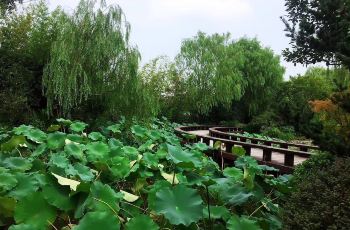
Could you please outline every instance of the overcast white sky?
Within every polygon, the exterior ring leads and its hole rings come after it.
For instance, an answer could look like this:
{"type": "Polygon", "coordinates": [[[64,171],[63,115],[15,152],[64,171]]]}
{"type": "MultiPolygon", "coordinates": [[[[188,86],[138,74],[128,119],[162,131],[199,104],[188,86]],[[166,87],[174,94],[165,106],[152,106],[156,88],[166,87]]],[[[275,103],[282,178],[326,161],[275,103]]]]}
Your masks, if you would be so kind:
{"type": "MultiPolygon", "coordinates": [[[[131,39],[134,44],[138,46],[142,56],[142,63],[145,63],[151,59],[160,55],[167,55],[173,58],[179,51],[182,39],[193,37],[200,30],[207,33],[221,33],[230,32],[233,39],[237,39],[243,36],[252,37],[256,37],[261,41],[263,45],[271,48],[279,55],[284,48],[289,46],[289,40],[285,37],[284,26],[279,17],[285,14],[284,5],[285,0],[106,0],[110,4],[119,4],[122,8],[132,28],[131,39]]],[[[51,8],[61,5],[65,10],[72,11],[80,0],[47,0],[51,8]]],[[[295,65],[285,62],[282,57],[282,63],[286,68],[286,73],[285,78],[300,73],[304,73],[306,68],[300,65],[295,65]]]]}

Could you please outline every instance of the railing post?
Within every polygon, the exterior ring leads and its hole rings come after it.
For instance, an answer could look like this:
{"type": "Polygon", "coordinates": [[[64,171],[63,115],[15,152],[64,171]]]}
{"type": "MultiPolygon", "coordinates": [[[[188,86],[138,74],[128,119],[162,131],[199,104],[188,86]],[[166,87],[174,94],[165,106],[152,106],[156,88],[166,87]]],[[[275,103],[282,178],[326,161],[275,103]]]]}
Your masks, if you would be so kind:
{"type": "Polygon", "coordinates": [[[225,143],[226,148],[226,152],[231,153],[232,151],[232,147],[235,145],[232,143],[225,143]]]}
{"type": "Polygon", "coordinates": [[[249,146],[243,146],[244,150],[245,149],[247,157],[248,156],[252,155],[251,154],[251,147],[249,146]]]}
{"type": "Polygon", "coordinates": [[[287,166],[293,167],[294,165],[294,154],[289,153],[285,153],[284,156],[284,165],[287,166]]]}
{"type": "Polygon", "coordinates": [[[272,157],[272,153],[271,149],[265,148],[263,150],[263,161],[267,161],[270,162],[272,157]]]}
{"type": "Polygon", "coordinates": [[[208,138],[203,138],[203,143],[207,144],[209,147],[210,143],[210,139],[208,138]]]}

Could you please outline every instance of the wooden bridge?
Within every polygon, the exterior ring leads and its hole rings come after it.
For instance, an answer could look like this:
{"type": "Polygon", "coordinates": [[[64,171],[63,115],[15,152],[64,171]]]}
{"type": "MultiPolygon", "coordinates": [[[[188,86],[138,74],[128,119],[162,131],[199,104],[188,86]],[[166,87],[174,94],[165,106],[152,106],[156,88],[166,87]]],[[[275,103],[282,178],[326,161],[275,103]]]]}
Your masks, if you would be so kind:
{"type": "Polygon", "coordinates": [[[314,150],[318,150],[317,146],[290,143],[276,140],[267,140],[258,138],[242,136],[242,129],[231,127],[216,127],[203,125],[201,126],[184,126],[176,128],[176,132],[180,135],[185,134],[191,134],[195,136],[193,142],[203,142],[210,146],[213,146],[215,142],[219,141],[222,143],[221,154],[214,154],[213,157],[217,162],[228,165],[233,164],[236,156],[231,153],[232,147],[237,146],[243,147],[246,151],[246,155],[249,155],[253,157],[261,164],[262,164],[274,167],[280,170],[280,173],[292,173],[294,166],[301,163],[307,159],[312,155],[314,150]]]}

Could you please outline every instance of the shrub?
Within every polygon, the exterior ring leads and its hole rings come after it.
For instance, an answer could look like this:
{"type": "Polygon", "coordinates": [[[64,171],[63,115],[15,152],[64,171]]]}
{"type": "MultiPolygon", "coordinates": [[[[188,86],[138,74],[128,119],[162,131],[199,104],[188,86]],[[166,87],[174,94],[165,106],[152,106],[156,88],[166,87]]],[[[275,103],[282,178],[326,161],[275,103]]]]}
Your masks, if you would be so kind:
{"type": "Polygon", "coordinates": [[[313,155],[307,160],[297,166],[293,174],[293,181],[297,182],[301,181],[314,171],[324,169],[328,167],[334,162],[334,156],[330,154],[325,152],[321,152],[321,153],[313,155]]]}
{"type": "MultiPolygon", "coordinates": [[[[348,189],[350,186],[350,158],[336,158],[334,163],[325,168],[321,167],[314,167],[314,163],[309,162],[304,167],[305,172],[309,171],[309,173],[303,173],[303,180],[301,180],[296,184],[295,191],[291,196],[284,206],[283,217],[284,224],[286,229],[350,229],[350,190],[348,189]]],[[[328,160],[322,156],[322,160],[324,163],[328,160]]],[[[298,172],[302,171],[300,168],[298,172]]]]}
{"type": "Polygon", "coordinates": [[[295,132],[293,127],[287,126],[283,126],[281,127],[266,127],[266,128],[262,130],[261,134],[265,136],[267,136],[280,139],[282,140],[289,141],[293,139],[295,139],[295,132]]]}
{"type": "Polygon", "coordinates": [[[261,132],[261,130],[267,127],[275,126],[280,125],[277,121],[281,119],[276,115],[277,114],[271,111],[267,111],[255,117],[254,117],[250,123],[244,128],[245,130],[246,131],[252,133],[257,132],[261,132]]]}

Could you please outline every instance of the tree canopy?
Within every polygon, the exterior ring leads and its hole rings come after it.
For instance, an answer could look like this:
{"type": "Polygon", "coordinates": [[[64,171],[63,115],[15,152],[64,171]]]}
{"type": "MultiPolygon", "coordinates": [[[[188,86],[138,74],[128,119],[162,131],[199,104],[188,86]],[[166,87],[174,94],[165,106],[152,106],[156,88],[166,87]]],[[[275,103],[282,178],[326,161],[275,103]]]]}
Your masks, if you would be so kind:
{"type": "Polygon", "coordinates": [[[242,76],[238,68],[235,68],[241,60],[232,45],[232,41],[229,34],[221,34],[206,35],[205,33],[199,32],[194,38],[184,40],[181,47],[181,50],[176,59],[177,66],[180,74],[186,80],[188,101],[199,114],[207,114],[211,108],[220,104],[229,107],[233,100],[237,100],[241,98],[243,85],[242,76]]]}
{"type": "Polygon", "coordinates": [[[110,109],[118,111],[121,107],[130,108],[131,95],[137,94],[136,85],[138,64],[140,56],[138,50],[129,44],[130,25],[126,20],[122,9],[118,6],[107,6],[103,0],[96,11],[96,1],[88,1],[81,1],[77,9],[72,16],[67,15],[61,17],[60,28],[58,35],[51,48],[50,61],[45,70],[43,79],[44,87],[44,91],[47,98],[49,111],[53,112],[54,108],[58,108],[60,114],[67,115],[74,108],[93,98],[103,99],[110,109]]]}
{"type": "Polygon", "coordinates": [[[331,65],[337,65],[342,64],[350,69],[350,37],[349,33],[350,25],[350,1],[346,0],[286,0],[286,6],[287,16],[282,19],[286,26],[287,35],[290,39],[291,48],[284,49],[283,54],[287,60],[295,63],[312,64],[319,62],[325,62],[331,65]]]}
{"type": "Polygon", "coordinates": [[[239,70],[243,76],[244,86],[242,89],[242,98],[238,104],[240,104],[238,112],[245,114],[246,120],[266,110],[272,102],[275,91],[283,81],[284,67],[281,66],[280,61],[280,57],[274,54],[273,50],[261,46],[260,42],[256,39],[243,38],[236,41],[233,45],[239,58],[242,60],[242,64],[238,66],[239,70]]]}

